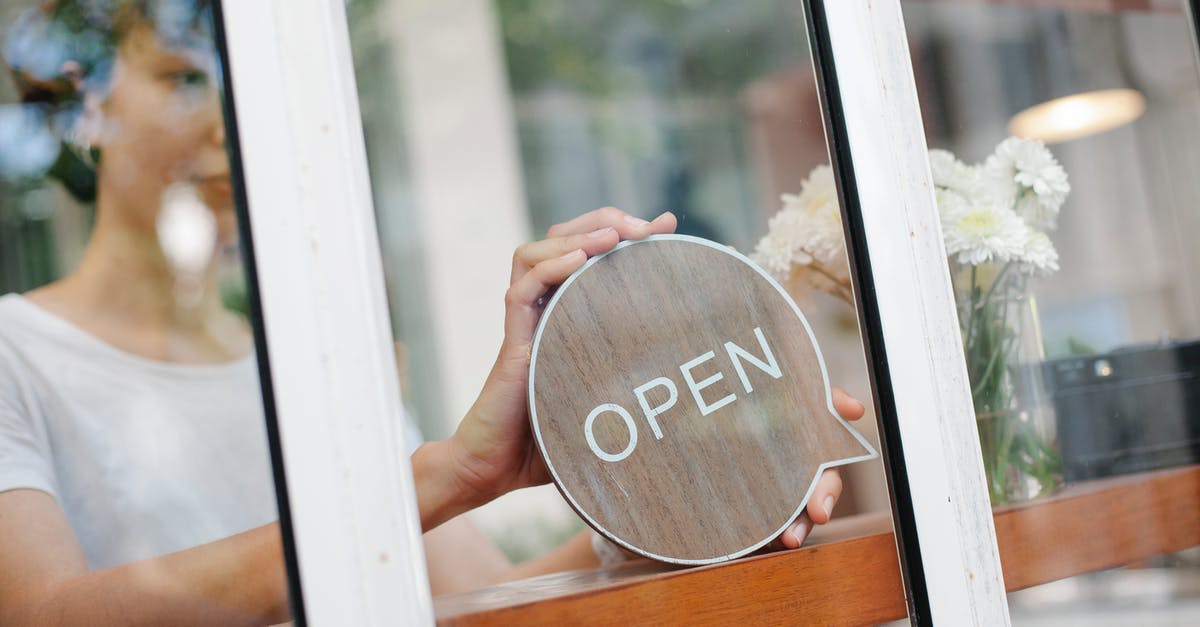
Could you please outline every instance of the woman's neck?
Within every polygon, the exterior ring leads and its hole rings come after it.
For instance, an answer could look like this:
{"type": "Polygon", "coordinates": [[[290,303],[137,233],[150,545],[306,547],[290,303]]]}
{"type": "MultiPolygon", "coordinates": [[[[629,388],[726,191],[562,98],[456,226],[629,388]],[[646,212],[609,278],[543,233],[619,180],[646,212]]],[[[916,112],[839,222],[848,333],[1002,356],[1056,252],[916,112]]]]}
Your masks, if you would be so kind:
{"type": "MultiPolygon", "coordinates": [[[[176,278],[153,233],[140,232],[122,225],[113,225],[105,221],[101,210],[98,222],[79,265],[63,282],[71,288],[77,298],[93,312],[113,312],[138,325],[159,326],[175,326],[186,321],[181,319],[176,291],[176,278]]],[[[187,316],[192,323],[195,317],[187,316]]]]}
{"type": "Polygon", "coordinates": [[[183,276],[173,268],[163,252],[153,226],[118,219],[135,213],[101,205],[97,209],[97,222],[81,261],[75,270],[61,280],[27,294],[30,300],[120,349],[152,359],[184,363],[214,363],[227,362],[249,354],[253,343],[244,322],[224,309],[217,290],[215,269],[211,263],[194,276],[183,276]]]}

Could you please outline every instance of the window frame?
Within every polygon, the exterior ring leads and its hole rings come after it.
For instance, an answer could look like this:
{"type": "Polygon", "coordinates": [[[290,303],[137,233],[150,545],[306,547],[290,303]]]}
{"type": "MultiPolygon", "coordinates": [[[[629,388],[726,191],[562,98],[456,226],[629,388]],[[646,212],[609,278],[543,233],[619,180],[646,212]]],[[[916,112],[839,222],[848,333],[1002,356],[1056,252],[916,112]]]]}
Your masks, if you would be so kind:
{"type": "MultiPolygon", "coordinates": [[[[344,3],[337,0],[268,0],[218,3],[216,7],[226,78],[231,146],[241,177],[235,177],[246,244],[281,516],[297,624],[419,624],[433,621],[415,492],[400,429],[402,412],[344,3]]],[[[844,220],[873,387],[911,621],[920,624],[1008,624],[1009,617],[946,258],[939,227],[921,119],[899,0],[805,0],[804,5],[844,220]]]]}
{"type": "Polygon", "coordinates": [[[386,625],[432,623],[432,609],[411,467],[404,444],[403,415],[390,325],[344,6],[340,1],[304,0],[214,3],[217,34],[226,80],[226,115],[255,325],[295,624],[386,625]]]}
{"type": "Polygon", "coordinates": [[[807,13],[832,160],[838,187],[862,335],[870,371],[910,621],[916,624],[1009,624],[1010,618],[951,281],[937,210],[916,86],[899,0],[880,0],[866,3],[810,0],[807,13]]]}

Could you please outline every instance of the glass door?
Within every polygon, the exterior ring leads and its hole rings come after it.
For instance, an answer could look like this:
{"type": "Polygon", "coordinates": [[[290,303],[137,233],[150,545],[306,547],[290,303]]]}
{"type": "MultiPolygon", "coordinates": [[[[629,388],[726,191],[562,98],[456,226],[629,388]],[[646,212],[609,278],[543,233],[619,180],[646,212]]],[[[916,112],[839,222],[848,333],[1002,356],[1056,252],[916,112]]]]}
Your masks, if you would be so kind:
{"type": "MultiPolygon", "coordinates": [[[[841,81],[818,77],[811,49],[815,36],[830,37],[825,23],[810,28],[802,2],[619,2],[615,3],[429,2],[360,0],[347,6],[392,322],[397,336],[406,410],[431,442],[455,435],[498,366],[512,351],[504,299],[530,264],[522,256],[530,249],[567,245],[612,222],[611,239],[591,255],[656,228],[706,238],[748,254],[784,284],[812,322],[835,383],[864,403],[868,418],[855,424],[878,445],[877,410],[895,413],[895,403],[876,394],[858,323],[864,314],[855,294],[822,104],[863,79],[848,66],[841,81]]],[[[716,611],[768,611],[783,621],[843,622],[892,620],[906,614],[892,527],[893,514],[883,467],[879,461],[842,468],[840,496],[829,501],[833,522],[823,511],[774,548],[808,546],[761,558],[788,572],[788,598],[721,585],[741,565],[695,571],[689,602],[649,604],[626,601],[605,584],[656,588],[678,573],[644,560],[599,569],[601,557],[628,560],[581,522],[551,485],[515,491],[424,534],[436,616],[449,621],[484,621],[502,611],[513,621],[612,619],[628,613],[642,621],[695,620],[716,611]],[[877,594],[864,594],[837,583],[808,549],[820,545],[864,553],[877,594]],[[569,575],[547,574],[565,568],[585,570],[569,575]]],[[[908,570],[916,599],[925,595],[915,544],[908,570]]],[[[828,568],[855,558],[832,551],[828,568]]]]}

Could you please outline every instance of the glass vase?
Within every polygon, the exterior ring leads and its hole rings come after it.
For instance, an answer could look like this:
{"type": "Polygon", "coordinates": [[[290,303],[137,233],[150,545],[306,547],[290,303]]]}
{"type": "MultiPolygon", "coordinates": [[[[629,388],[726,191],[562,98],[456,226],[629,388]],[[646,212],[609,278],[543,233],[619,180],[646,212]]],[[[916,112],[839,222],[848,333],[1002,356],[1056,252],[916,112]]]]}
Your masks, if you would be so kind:
{"type": "Polygon", "coordinates": [[[960,267],[955,273],[956,297],[970,384],[991,502],[996,505],[1025,501],[1055,492],[1062,484],[1061,463],[1056,441],[1054,409],[1042,373],[1044,354],[1035,301],[1028,289],[1029,278],[1014,264],[983,264],[960,267]]]}

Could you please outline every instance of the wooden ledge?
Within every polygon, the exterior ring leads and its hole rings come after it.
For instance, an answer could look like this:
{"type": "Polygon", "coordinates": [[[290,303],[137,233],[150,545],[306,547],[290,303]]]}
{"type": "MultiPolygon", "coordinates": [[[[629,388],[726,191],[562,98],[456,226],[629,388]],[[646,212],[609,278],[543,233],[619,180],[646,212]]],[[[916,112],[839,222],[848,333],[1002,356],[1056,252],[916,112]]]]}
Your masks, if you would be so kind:
{"type": "MultiPolygon", "coordinates": [[[[798,621],[820,624],[870,624],[903,618],[906,614],[898,560],[888,515],[868,514],[834,521],[815,532],[809,544],[801,549],[757,556],[718,565],[686,569],[641,560],[613,568],[555,574],[434,599],[439,625],[575,624],[594,625],[659,623],[716,624],[783,624],[798,621]]],[[[1052,498],[995,510],[995,522],[1007,590],[1011,591],[1086,572],[1118,566],[1200,544],[1200,465],[1073,485],[1052,498]]]]}
{"type": "Polygon", "coordinates": [[[1121,566],[1147,558],[1177,551],[1200,544],[1200,466],[1194,466],[1094,481],[1070,487],[1049,499],[996,510],[994,517],[1006,588],[1013,591],[1079,574],[1121,566]]]}

